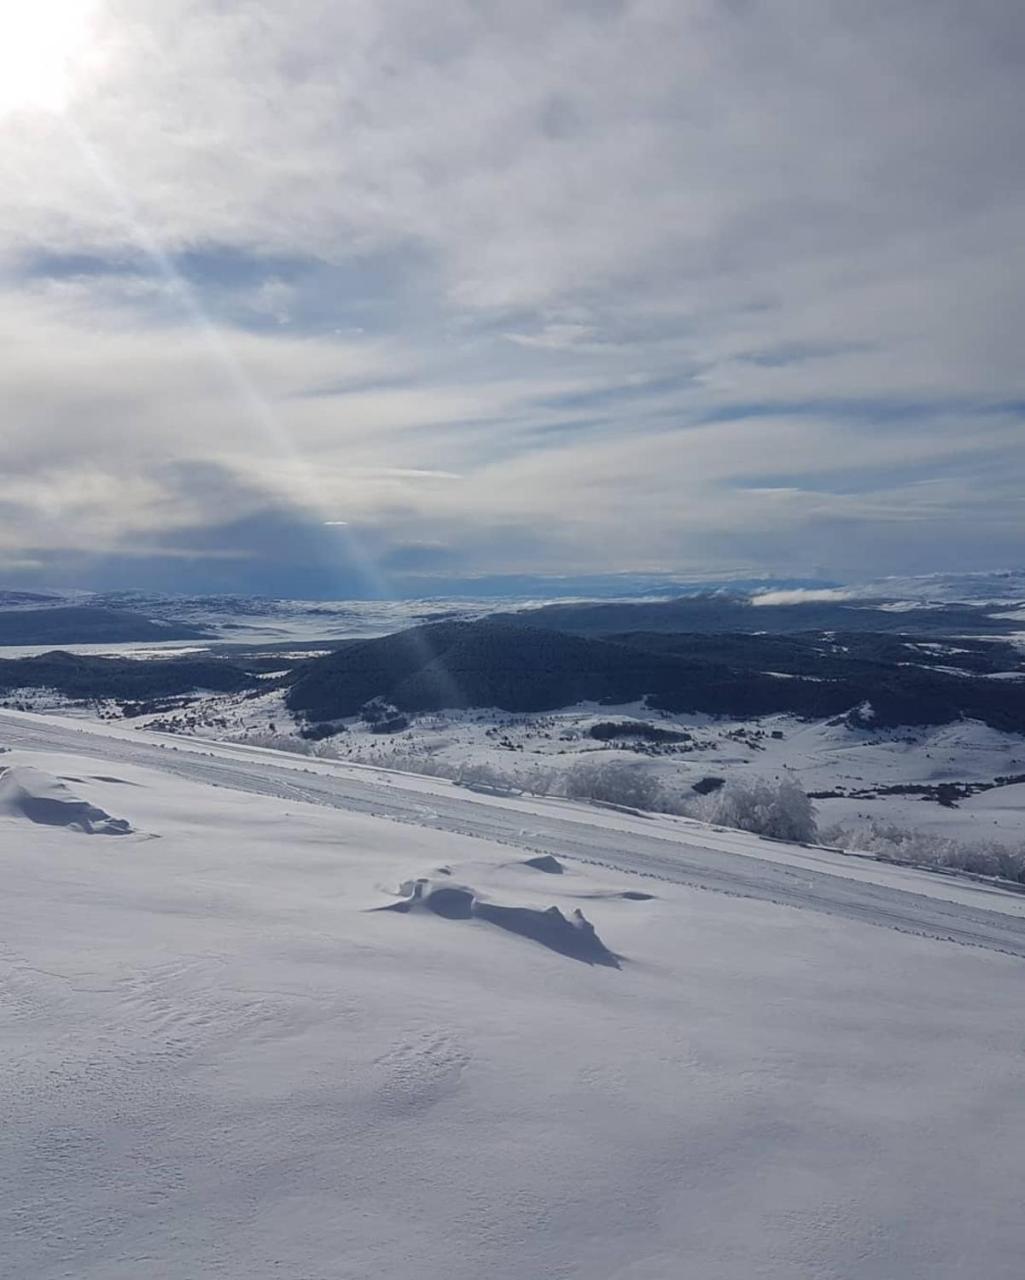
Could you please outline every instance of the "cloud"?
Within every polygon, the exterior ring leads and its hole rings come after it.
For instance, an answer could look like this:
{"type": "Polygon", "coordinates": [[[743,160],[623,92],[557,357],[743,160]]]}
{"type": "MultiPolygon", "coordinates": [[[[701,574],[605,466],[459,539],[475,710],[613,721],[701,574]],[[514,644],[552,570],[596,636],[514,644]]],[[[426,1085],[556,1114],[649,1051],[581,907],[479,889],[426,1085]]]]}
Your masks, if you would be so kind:
{"type": "Polygon", "coordinates": [[[96,0],[90,48],[63,116],[31,109],[0,114],[0,337],[5,349],[0,474],[1,553],[13,562],[88,553],[137,573],[139,544],[172,548],[187,530],[197,552],[261,513],[291,512],[296,572],[338,512],[379,568],[444,547],[451,572],[806,571],[821,561],[851,576],[973,566],[1015,558],[1025,471],[1025,375],[1020,357],[1025,271],[1018,248],[1025,206],[1021,5],[989,0],[969,10],[951,0],[753,6],[714,0],[636,0],[626,3],[381,0],[218,3],[96,0]],[[202,466],[231,483],[198,483],[202,466]]]}
{"type": "Polygon", "coordinates": [[[795,589],[764,592],[751,597],[750,604],[757,606],[785,606],[812,603],[842,602],[856,598],[852,591],[840,588],[804,589],[795,589]]]}

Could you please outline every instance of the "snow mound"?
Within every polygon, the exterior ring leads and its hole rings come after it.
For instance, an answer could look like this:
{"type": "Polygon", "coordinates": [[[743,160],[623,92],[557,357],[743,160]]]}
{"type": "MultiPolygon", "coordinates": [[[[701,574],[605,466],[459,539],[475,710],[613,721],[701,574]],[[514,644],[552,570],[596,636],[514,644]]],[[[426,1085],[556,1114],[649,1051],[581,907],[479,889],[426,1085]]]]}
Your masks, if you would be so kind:
{"type": "Polygon", "coordinates": [[[93,804],[77,796],[60,780],[30,766],[14,766],[0,770],[0,814],[24,818],[37,824],[70,828],[90,834],[118,835],[132,833],[132,827],[126,820],[113,817],[93,804]]]}
{"type": "Polygon", "coordinates": [[[417,910],[425,910],[448,920],[479,919],[536,942],[560,954],[585,963],[620,968],[620,958],[606,947],[582,912],[575,909],[568,918],[556,905],[545,909],[499,905],[482,899],[473,888],[445,881],[440,883],[425,877],[403,883],[399,890],[402,900],[377,909],[405,913],[417,910]]]}

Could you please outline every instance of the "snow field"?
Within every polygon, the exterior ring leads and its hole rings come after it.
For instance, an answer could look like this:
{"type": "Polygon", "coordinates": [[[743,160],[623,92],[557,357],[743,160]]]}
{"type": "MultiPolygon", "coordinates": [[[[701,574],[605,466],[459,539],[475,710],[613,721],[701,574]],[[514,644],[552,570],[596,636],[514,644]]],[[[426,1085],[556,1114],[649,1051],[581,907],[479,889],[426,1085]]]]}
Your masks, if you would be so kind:
{"type": "MultiPolygon", "coordinates": [[[[529,865],[514,846],[230,787],[229,774],[210,772],[220,787],[109,756],[66,729],[68,751],[14,749],[2,763],[37,768],[136,829],[114,841],[12,815],[0,816],[4,1153],[0,1160],[0,1211],[10,1273],[28,1280],[242,1277],[606,1277],[610,1280],[854,1278],[1017,1280],[1024,1237],[1018,1191],[1025,1168],[1025,1113],[1012,1104],[1025,1083],[1020,1017],[1021,959],[847,920],[564,860],[561,876],[529,865]],[[589,964],[483,919],[373,909],[401,901],[400,885],[419,879],[471,886],[477,901],[584,913],[622,967],[589,964]]],[[[638,820],[601,814],[625,841],[638,820]]],[[[760,865],[763,841],[730,833],[753,848],[748,865],[760,865]]]]}

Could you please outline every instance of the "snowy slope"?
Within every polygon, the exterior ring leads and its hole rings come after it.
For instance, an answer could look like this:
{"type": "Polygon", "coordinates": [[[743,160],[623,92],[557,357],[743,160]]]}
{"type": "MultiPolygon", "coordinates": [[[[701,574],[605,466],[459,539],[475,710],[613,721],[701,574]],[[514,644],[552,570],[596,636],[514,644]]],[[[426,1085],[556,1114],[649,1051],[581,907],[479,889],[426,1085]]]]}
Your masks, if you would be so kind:
{"type": "Polygon", "coordinates": [[[1018,1201],[1025,1162],[1020,1006],[1025,936],[1021,897],[668,819],[646,820],[569,803],[472,796],[440,782],[226,746],[166,743],[117,726],[94,732],[53,718],[0,714],[0,766],[16,769],[20,790],[63,800],[62,822],[34,821],[24,802],[0,814],[0,1047],[4,1057],[0,1213],[6,1270],[21,1280],[229,1277],[236,1280],[365,1278],[699,1280],[953,1280],[967,1274],[1017,1280],[1025,1237],[1018,1201]],[[395,912],[420,876],[433,885],[467,886],[490,911],[453,919],[426,908],[395,912]],[[550,944],[551,905],[568,923],[580,909],[619,964],[588,963],[550,944]],[[115,840],[65,823],[75,799],[132,826],[115,840]],[[562,874],[526,865],[536,852],[554,852],[562,874]]]}
{"type": "MultiPolygon", "coordinates": [[[[993,841],[1015,849],[1025,844],[1025,804],[1013,804],[1006,788],[990,791],[952,809],[920,795],[886,794],[886,788],[947,782],[993,784],[997,778],[1025,775],[1025,738],[970,720],[944,725],[887,729],[853,728],[834,720],[804,721],[784,714],[734,721],[693,714],[666,715],[635,703],[619,707],[585,703],[550,713],[509,714],[494,709],[412,715],[408,730],[388,737],[375,733],[357,717],[348,718],[346,731],[313,748],[303,742],[279,690],[261,695],[216,695],[182,710],[148,717],[153,727],[204,739],[293,745],[360,762],[427,771],[483,765],[513,779],[536,769],[556,777],[584,758],[642,765],[663,783],[668,793],[686,798],[695,782],[709,775],[769,779],[790,771],[810,793],[843,793],[817,799],[821,831],[838,824],[856,833],[878,823],[972,844],[993,841]],[[621,743],[593,741],[588,732],[596,722],[621,719],[640,721],[688,735],[687,742],[643,755],[621,743]]],[[[37,710],[47,705],[45,696],[25,695],[37,710]]],[[[78,716],[98,716],[103,706],[75,710],[78,716]]],[[[69,714],[63,700],[53,699],[53,708],[69,714]]]]}
{"type": "Polygon", "coordinates": [[[252,794],[317,804],[463,835],[478,835],[534,853],[567,856],[623,872],[826,912],[976,945],[1020,952],[1023,938],[999,916],[1025,914],[1025,898],[1017,894],[854,858],[832,850],[794,846],[667,815],[633,815],[562,800],[476,795],[441,780],[341,762],[311,760],[237,744],[205,743],[200,747],[113,724],[83,728],[74,721],[29,713],[0,712],[0,744],[100,754],[110,762],[144,764],[178,776],[252,794]],[[878,895],[872,885],[903,892],[878,895]],[[959,903],[957,912],[938,904],[959,903]]]}

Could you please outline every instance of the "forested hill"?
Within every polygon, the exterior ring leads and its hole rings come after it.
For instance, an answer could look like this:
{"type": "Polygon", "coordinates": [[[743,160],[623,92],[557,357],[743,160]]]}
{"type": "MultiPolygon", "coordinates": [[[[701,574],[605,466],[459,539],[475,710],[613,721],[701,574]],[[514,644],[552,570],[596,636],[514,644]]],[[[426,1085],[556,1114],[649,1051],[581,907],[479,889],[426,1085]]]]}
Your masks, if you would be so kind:
{"type": "Polygon", "coordinates": [[[880,726],[943,724],[970,717],[1007,731],[1025,733],[1025,673],[1022,655],[1004,640],[980,639],[941,643],[934,638],[858,632],[778,635],[644,632],[601,638],[483,620],[439,622],[372,639],[347,641],[328,654],[296,663],[282,672],[278,653],[200,653],[143,661],[52,652],[33,658],[0,660],[0,694],[46,688],[76,699],[105,698],[125,702],[214,692],[231,693],[283,690],[288,708],[306,722],[323,723],[356,715],[373,700],[405,712],[492,707],[511,712],[549,711],[585,702],[624,704],[644,699],[651,708],[747,718],[783,712],[810,719],[847,716],[850,723],[880,726]]]}
{"type": "Polygon", "coordinates": [[[208,633],[200,628],[179,622],[154,622],[142,614],[126,610],[89,606],[70,605],[33,609],[14,609],[0,610],[0,646],[27,645],[65,645],[69,644],[155,642],[206,638],[208,633]]]}
{"type": "Polygon", "coordinates": [[[541,627],[588,635],[607,635],[630,632],[714,633],[769,633],[778,635],[833,630],[852,632],[935,634],[1002,634],[1020,630],[1021,624],[997,614],[1008,605],[942,604],[905,608],[898,602],[874,598],[831,601],[810,601],[788,604],[754,604],[749,597],[716,592],[668,600],[561,603],[493,616],[492,621],[506,625],[541,627]]]}
{"type": "MultiPolygon", "coordinates": [[[[800,675],[771,664],[780,651],[762,653],[756,637],[721,638],[722,643],[699,646],[679,637],[683,652],[657,651],[650,638],[632,635],[616,642],[486,620],[435,624],[349,645],[337,652],[301,664],[291,673],[287,701],[290,709],[315,722],[354,716],[366,702],[377,698],[406,712],[465,707],[493,707],[518,712],[550,710],[584,701],[624,703],[646,698],[650,706],[670,710],[746,716],[785,712],[811,718],[846,714],[869,703],[875,725],[940,724],[970,716],[1011,731],[1025,732],[1025,681],[990,679],[988,674],[955,673],[891,654],[880,659],[824,649],[819,662],[810,643],[799,657],[803,668],[800,675]]],[[[790,666],[798,665],[791,649],[790,666]]]]}
{"type": "Polygon", "coordinates": [[[235,693],[258,686],[259,681],[253,673],[231,662],[203,655],[141,661],[128,658],[111,658],[54,651],[38,656],[19,659],[0,659],[0,695],[31,690],[51,690],[72,699],[110,699],[121,702],[180,696],[201,692],[235,693]]]}

